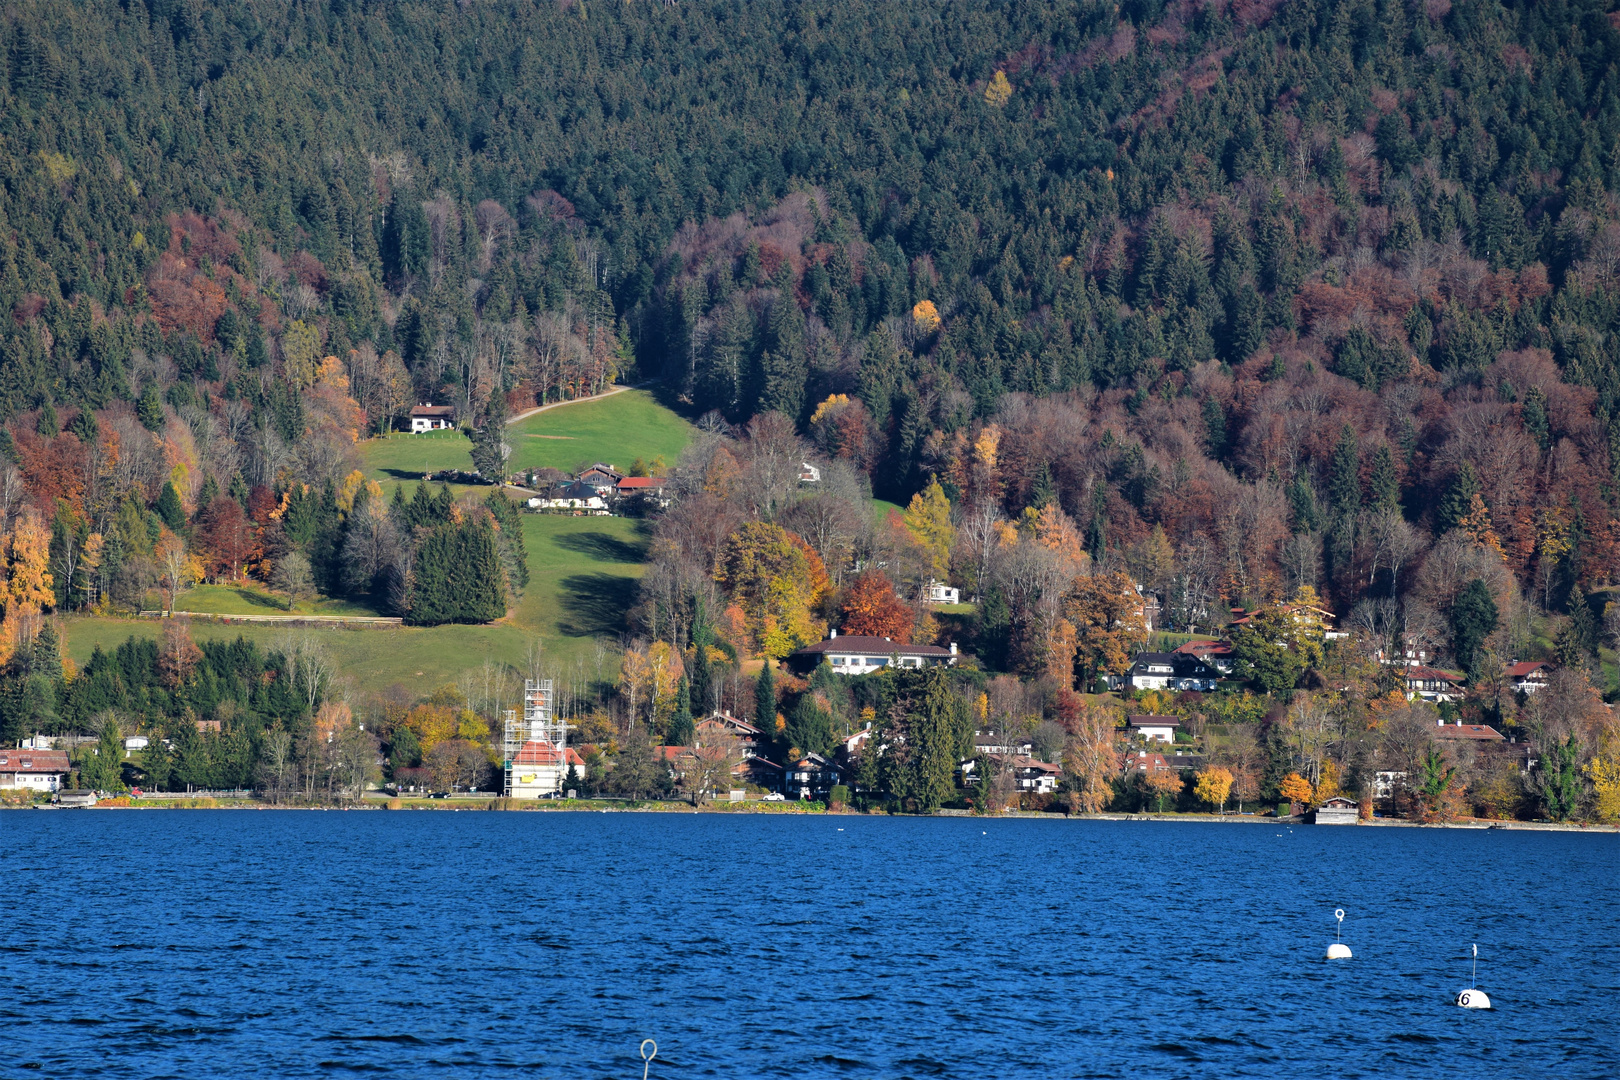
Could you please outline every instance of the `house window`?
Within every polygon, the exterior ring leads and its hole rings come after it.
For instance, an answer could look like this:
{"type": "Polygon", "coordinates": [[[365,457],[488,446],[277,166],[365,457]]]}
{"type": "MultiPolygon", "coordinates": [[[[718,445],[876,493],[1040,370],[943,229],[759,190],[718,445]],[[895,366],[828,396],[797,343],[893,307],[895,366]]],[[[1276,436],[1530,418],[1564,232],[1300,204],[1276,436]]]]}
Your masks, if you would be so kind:
{"type": "Polygon", "coordinates": [[[887,666],[888,660],[885,658],[879,658],[867,657],[865,662],[869,665],[879,667],[887,666]]]}
{"type": "Polygon", "coordinates": [[[845,662],[845,658],[842,656],[835,656],[831,658],[831,663],[836,666],[842,666],[845,662]]]}

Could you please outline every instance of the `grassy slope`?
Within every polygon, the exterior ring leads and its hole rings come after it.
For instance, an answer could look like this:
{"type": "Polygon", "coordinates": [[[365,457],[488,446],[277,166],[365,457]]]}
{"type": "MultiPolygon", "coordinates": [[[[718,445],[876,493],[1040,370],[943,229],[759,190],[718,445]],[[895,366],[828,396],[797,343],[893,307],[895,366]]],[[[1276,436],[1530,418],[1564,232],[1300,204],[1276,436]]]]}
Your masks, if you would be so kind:
{"type": "Polygon", "coordinates": [[[550,467],[572,472],[577,465],[601,461],[626,470],[637,456],[649,464],[659,456],[671,467],[690,439],[692,428],[685,420],[658,402],[648,390],[630,390],[606,399],[547,410],[509,427],[508,441],[512,448],[511,465],[512,471],[550,467]]]}
{"type": "MultiPolygon", "coordinates": [[[[284,596],[276,594],[255,582],[236,585],[202,585],[181,594],[176,603],[177,610],[201,613],[229,615],[281,615],[296,614],[330,616],[373,616],[385,614],[365,604],[346,599],[301,600],[289,613],[284,596]]],[[[148,608],[157,609],[161,598],[155,592],[148,597],[148,608]]]]}
{"type": "MultiPolygon", "coordinates": [[[[335,656],[341,673],[363,689],[377,689],[398,682],[421,695],[452,681],[463,671],[481,665],[485,658],[518,665],[534,637],[541,637],[548,666],[569,667],[577,660],[591,661],[597,637],[615,637],[623,626],[625,610],[635,598],[636,583],[644,571],[645,542],[639,522],[629,519],[525,515],[523,523],[532,581],[514,612],[497,625],[385,629],[314,628],[335,656]]],[[[131,635],[153,637],[161,630],[158,621],[72,617],[65,620],[67,653],[82,666],[97,645],[109,651],[131,635]]],[[[191,629],[198,640],[243,637],[267,645],[289,632],[304,633],[303,629],[252,624],[228,625],[196,622],[191,629]]]]}
{"type": "MultiPolygon", "coordinates": [[[[512,471],[548,467],[571,471],[579,464],[603,461],[626,470],[637,456],[650,463],[657,456],[672,466],[689,439],[692,429],[683,418],[659,403],[649,391],[631,389],[604,399],[549,409],[510,426],[507,440],[513,450],[509,464],[512,471]]],[[[427,471],[455,468],[471,470],[470,441],[458,431],[398,435],[365,441],[361,447],[368,475],[381,480],[414,478],[427,471]]]]}

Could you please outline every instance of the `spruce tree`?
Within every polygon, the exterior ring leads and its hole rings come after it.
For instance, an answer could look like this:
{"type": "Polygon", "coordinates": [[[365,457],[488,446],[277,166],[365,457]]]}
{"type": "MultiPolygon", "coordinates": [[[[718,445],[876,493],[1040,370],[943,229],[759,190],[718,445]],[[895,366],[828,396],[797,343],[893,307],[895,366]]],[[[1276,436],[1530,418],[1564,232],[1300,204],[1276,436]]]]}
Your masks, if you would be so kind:
{"type": "Polygon", "coordinates": [[[1395,510],[1399,508],[1400,498],[1399,486],[1393,456],[1387,444],[1381,444],[1375,452],[1370,480],[1371,492],[1374,506],[1381,510],[1395,510]]]}
{"type": "Polygon", "coordinates": [[[755,687],[755,726],[760,729],[759,743],[761,751],[773,756],[777,727],[776,722],[777,708],[774,677],[770,657],[765,656],[755,687]]]}
{"type": "Polygon", "coordinates": [[[511,449],[505,442],[505,431],[507,410],[504,392],[498,386],[490,395],[487,406],[485,422],[475,435],[471,452],[472,461],[480,476],[494,484],[504,483],[506,463],[511,449]]]}
{"type": "Polygon", "coordinates": [[[694,703],[699,715],[707,715],[712,707],[712,671],[708,651],[712,633],[708,619],[705,599],[698,597],[694,605],[694,612],[690,638],[693,651],[692,660],[688,670],[690,682],[689,699],[694,703]]]}
{"type": "Polygon", "coordinates": [[[1459,467],[1436,510],[1437,533],[1443,533],[1457,527],[1471,512],[1473,497],[1480,493],[1480,485],[1473,467],[1469,462],[1463,462],[1459,467]]]}
{"type": "Polygon", "coordinates": [[[171,481],[166,481],[154,508],[162,521],[173,532],[182,533],[186,524],[184,509],[178,494],[171,481]]]}
{"type": "Polygon", "coordinates": [[[1107,540],[1106,497],[1103,484],[1099,482],[1094,485],[1093,492],[1091,521],[1088,526],[1086,540],[1086,547],[1093,560],[1101,560],[1106,552],[1107,540]]]}
{"type": "Polygon", "coordinates": [[[678,746],[692,746],[694,735],[694,724],[691,709],[690,683],[688,678],[683,676],[679,685],[675,709],[667,726],[665,741],[667,745],[678,746]]]}
{"type": "Polygon", "coordinates": [[[1334,512],[1341,515],[1354,515],[1361,505],[1361,490],[1359,478],[1359,452],[1356,434],[1350,425],[1346,424],[1342,429],[1340,438],[1335,448],[1330,468],[1329,487],[1330,504],[1334,512]]]}
{"type": "Polygon", "coordinates": [[[1591,606],[1579,584],[1575,584],[1570,591],[1567,604],[1567,609],[1570,616],[1572,632],[1582,652],[1588,655],[1597,655],[1600,635],[1597,620],[1592,611],[1591,606]]]}
{"type": "Polygon", "coordinates": [[[1043,508],[1057,501],[1056,490],[1049,462],[1043,461],[1032,485],[1029,505],[1039,509],[1043,508]]]}
{"type": "Polygon", "coordinates": [[[1290,505],[1293,531],[1297,533],[1304,532],[1314,532],[1320,528],[1321,520],[1314,489],[1304,472],[1299,472],[1287,489],[1290,505]]]}
{"type": "Polygon", "coordinates": [[[1458,664],[1468,673],[1470,681],[1477,677],[1476,667],[1479,653],[1487,636],[1496,629],[1498,621],[1498,607],[1483,580],[1475,578],[1461,591],[1453,602],[1450,614],[1450,624],[1453,654],[1458,664]]]}
{"type": "Polygon", "coordinates": [[[1205,441],[1211,456],[1219,461],[1225,457],[1228,447],[1228,435],[1225,411],[1221,403],[1211,394],[1205,398],[1202,411],[1202,415],[1205,431],[1205,441]]]}

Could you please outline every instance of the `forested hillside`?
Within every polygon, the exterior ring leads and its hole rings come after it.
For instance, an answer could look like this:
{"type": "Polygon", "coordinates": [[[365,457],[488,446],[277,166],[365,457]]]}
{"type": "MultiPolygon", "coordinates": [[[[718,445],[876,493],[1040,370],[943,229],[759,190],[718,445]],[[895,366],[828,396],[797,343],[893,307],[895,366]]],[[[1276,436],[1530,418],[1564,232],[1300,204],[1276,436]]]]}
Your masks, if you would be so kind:
{"type": "MultiPolygon", "coordinates": [[[[87,537],[146,553],[176,526],[190,535],[227,499],[257,523],[303,487],[341,524],[352,509],[353,439],[386,427],[414,401],[451,400],[475,428],[489,408],[595,391],[627,369],[664,376],[712,426],[779,411],[827,456],[849,460],[883,496],[904,500],[936,478],[958,517],[1053,506],[1095,560],[1128,566],[1174,609],[1178,572],[1187,626],[1224,602],[1253,602],[1314,584],[1342,614],[1368,595],[1403,599],[1430,546],[1452,533],[1504,556],[1496,599],[1566,610],[1571,594],[1607,582],[1615,553],[1620,404],[1616,402],[1620,37],[1602,4],[1455,3],[801,4],[13,3],[0,24],[0,376],[8,529],[27,503],[52,532],[53,606],[91,603],[106,589],[71,585],[87,537]]],[[[1447,583],[1422,597],[1443,614],[1457,591],[1447,583]]],[[[282,528],[263,558],[305,547],[282,528]]]]}

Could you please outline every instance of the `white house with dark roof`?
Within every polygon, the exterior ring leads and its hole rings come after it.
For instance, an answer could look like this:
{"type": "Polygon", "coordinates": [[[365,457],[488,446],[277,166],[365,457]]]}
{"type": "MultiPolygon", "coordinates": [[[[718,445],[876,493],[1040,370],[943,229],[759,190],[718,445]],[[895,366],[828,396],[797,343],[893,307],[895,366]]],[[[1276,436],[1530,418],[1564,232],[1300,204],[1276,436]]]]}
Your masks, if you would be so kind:
{"type": "Polygon", "coordinates": [[[418,433],[453,428],[455,421],[455,407],[446,405],[439,406],[429,403],[415,406],[410,411],[411,433],[418,433]]]}
{"type": "Polygon", "coordinates": [[[939,664],[954,665],[959,655],[955,642],[948,647],[898,643],[887,637],[860,635],[840,636],[837,630],[832,630],[828,638],[805,647],[792,654],[789,658],[797,669],[812,670],[825,658],[837,674],[860,675],[885,667],[920,668],[939,664]]]}
{"type": "Polygon", "coordinates": [[[1220,677],[1219,673],[1214,667],[1195,656],[1181,653],[1143,652],[1136,655],[1132,667],[1122,681],[1132,689],[1158,689],[1210,691],[1215,689],[1220,677]]]}
{"type": "Polygon", "coordinates": [[[1552,669],[1550,665],[1544,662],[1514,662],[1506,667],[1505,674],[1512,683],[1516,691],[1527,694],[1535,692],[1547,685],[1552,669]]]}

